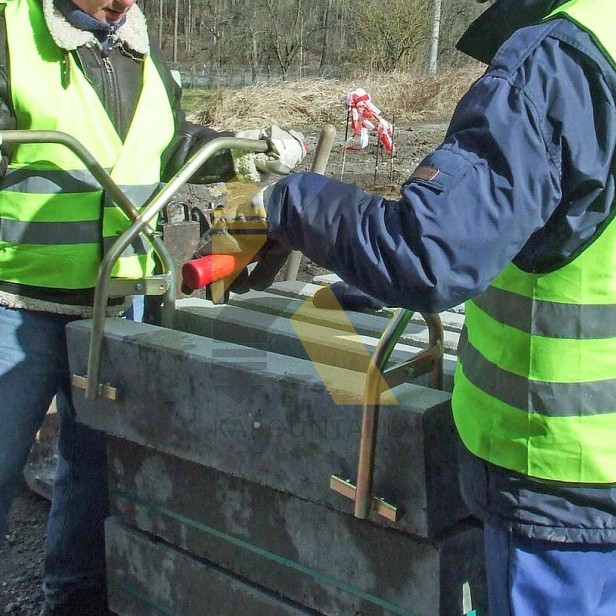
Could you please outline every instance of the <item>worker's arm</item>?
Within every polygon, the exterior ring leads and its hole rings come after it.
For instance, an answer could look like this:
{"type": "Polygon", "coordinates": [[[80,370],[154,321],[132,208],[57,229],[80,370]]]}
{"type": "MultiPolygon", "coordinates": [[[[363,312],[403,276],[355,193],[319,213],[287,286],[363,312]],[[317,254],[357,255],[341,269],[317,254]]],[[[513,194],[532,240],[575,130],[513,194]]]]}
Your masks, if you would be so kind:
{"type": "Polygon", "coordinates": [[[275,125],[262,129],[258,129],[236,133],[216,131],[210,127],[191,123],[184,119],[165,155],[163,181],[169,180],[181,167],[188,160],[207,143],[219,137],[237,137],[249,139],[262,139],[270,142],[270,152],[257,155],[233,150],[221,150],[206,160],[197,172],[191,178],[191,183],[210,183],[230,180],[238,176],[254,182],[261,182],[270,174],[287,174],[302,160],[306,152],[302,134],[295,131],[286,131],[275,125]]]}
{"type": "Polygon", "coordinates": [[[206,144],[216,138],[237,136],[242,138],[263,139],[269,141],[271,152],[257,156],[240,152],[233,152],[227,149],[219,151],[210,156],[190,179],[191,183],[227,182],[235,177],[242,177],[255,182],[261,181],[264,174],[275,173],[288,173],[301,161],[306,152],[303,135],[294,131],[285,131],[274,125],[267,128],[261,128],[235,133],[227,131],[218,131],[209,126],[189,122],[181,105],[182,88],[173,78],[156,44],[152,42],[152,56],[165,85],[173,108],[176,130],[174,137],[162,157],[162,181],[169,181],[188,160],[206,144]]]}
{"type": "Polygon", "coordinates": [[[278,182],[267,201],[269,237],[301,251],[317,263],[338,273],[343,279],[388,304],[430,312],[440,311],[480,293],[510,261],[534,272],[555,269],[587,239],[608,216],[614,199],[613,154],[616,140],[614,94],[607,80],[614,73],[586,35],[579,32],[574,25],[560,21],[520,31],[502,48],[486,75],[477,81],[458,106],[443,145],[423,161],[414,177],[402,188],[398,201],[372,196],[351,185],[316,174],[297,174],[278,182]],[[577,45],[588,45],[588,57],[559,38],[567,39],[567,28],[577,45]],[[597,71],[594,62],[602,62],[603,75],[597,71]]]}
{"type": "MultiPolygon", "coordinates": [[[[2,98],[0,98],[0,130],[12,130],[16,128],[16,122],[15,118],[2,98]]],[[[0,178],[4,177],[9,163],[10,162],[11,150],[10,146],[4,144],[0,146],[0,178]]]]}

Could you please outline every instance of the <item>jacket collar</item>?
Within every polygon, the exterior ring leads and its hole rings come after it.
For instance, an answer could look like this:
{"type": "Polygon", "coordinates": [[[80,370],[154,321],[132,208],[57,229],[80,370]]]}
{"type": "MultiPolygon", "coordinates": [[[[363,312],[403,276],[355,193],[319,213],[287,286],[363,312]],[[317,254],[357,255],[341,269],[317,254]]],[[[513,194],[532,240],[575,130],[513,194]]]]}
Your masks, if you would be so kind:
{"type": "Polygon", "coordinates": [[[568,0],[498,0],[488,8],[473,22],[462,36],[456,45],[458,50],[484,63],[489,64],[502,44],[518,29],[537,23],[559,6],[563,4],[568,0]]]}
{"type": "MultiPolygon", "coordinates": [[[[45,19],[49,30],[54,41],[60,48],[70,51],[83,46],[94,46],[99,44],[94,34],[86,30],[82,30],[72,25],[54,5],[53,0],[42,0],[45,19]]],[[[119,40],[128,48],[140,54],[148,54],[150,49],[145,17],[136,4],[131,7],[126,16],[126,20],[116,33],[119,40]]]]}

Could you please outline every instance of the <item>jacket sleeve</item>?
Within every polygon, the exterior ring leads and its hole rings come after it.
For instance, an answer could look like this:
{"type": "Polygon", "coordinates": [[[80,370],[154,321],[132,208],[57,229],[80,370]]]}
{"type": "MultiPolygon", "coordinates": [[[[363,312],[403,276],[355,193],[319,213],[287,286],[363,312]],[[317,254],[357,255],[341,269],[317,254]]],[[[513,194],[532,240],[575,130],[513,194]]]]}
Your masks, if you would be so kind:
{"type": "MultiPolygon", "coordinates": [[[[581,214],[575,222],[569,214],[576,207],[587,212],[597,207],[598,199],[605,195],[602,216],[607,216],[615,195],[601,189],[614,183],[611,168],[614,149],[613,96],[598,76],[592,84],[587,77],[588,68],[579,63],[580,54],[556,40],[530,48],[501,50],[502,57],[471,88],[457,106],[444,143],[424,160],[402,189],[398,200],[390,200],[369,194],[352,185],[314,174],[296,174],[277,183],[268,202],[268,222],[270,235],[338,274],[345,280],[391,306],[401,306],[425,312],[439,312],[464,301],[484,290],[506,265],[517,258],[532,268],[533,254],[545,249],[544,241],[561,241],[552,224],[557,217],[563,223],[563,236],[573,233],[572,226],[583,225],[574,232],[587,237],[593,222],[581,214]],[[606,121],[613,130],[605,130],[606,121]]],[[[539,39],[535,30],[519,46],[539,39]]]]}
{"type": "MultiPolygon", "coordinates": [[[[11,109],[9,107],[5,101],[5,99],[0,97],[0,130],[12,130],[16,128],[16,121],[11,109]]],[[[7,170],[11,155],[11,146],[4,144],[0,146],[0,178],[4,177],[7,170]]]]}

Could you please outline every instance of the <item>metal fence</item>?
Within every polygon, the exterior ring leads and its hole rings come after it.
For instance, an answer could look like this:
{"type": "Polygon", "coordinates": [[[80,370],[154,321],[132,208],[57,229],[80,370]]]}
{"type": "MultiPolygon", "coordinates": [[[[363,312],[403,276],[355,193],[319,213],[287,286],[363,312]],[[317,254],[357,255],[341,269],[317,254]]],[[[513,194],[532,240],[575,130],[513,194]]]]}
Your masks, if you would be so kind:
{"type": "Polygon", "coordinates": [[[352,67],[336,66],[322,68],[318,66],[304,66],[301,70],[295,66],[288,72],[284,78],[280,70],[258,68],[257,72],[253,71],[250,66],[226,66],[219,69],[214,69],[208,66],[176,67],[181,76],[182,86],[188,89],[192,88],[209,89],[220,87],[239,87],[248,86],[255,83],[275,83],[285,80],[294,80],[300,78],[339,78],[352,73],[352,67]]]}

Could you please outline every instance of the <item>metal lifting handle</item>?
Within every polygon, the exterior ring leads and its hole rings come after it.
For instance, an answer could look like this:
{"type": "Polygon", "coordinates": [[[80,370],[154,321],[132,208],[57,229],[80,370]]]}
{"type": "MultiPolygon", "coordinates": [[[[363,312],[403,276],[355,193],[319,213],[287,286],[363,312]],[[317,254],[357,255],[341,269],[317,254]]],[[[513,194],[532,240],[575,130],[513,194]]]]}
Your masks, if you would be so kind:
{"type": "Polygon", "coordinates": [[[393,317],[380,338],[367,372],[364,394],[364,402],[357,469],[357,486],[333,474],[330,480],[330,488],[355,501],[354,516],[363,519],[368,518],[372,510],[395,523],[400,517],[401,513],[398,508],[373,495],[372,490],[380,401],[384,380],[389,389],[407,380],[429,373],[430,387],[442,389],[443,329],[440,317],[435,314],[422,314],[429,328],[429,344],[426,349],[402,364],[386,369],[386,364],[412,316],[414,311],[401,309],[393,317]]]}
{"type": "MultiPolygon", "coordinates": [[[[64,146],[71,151],[78,157],[114,203],[133,221],[139,220],[139,210],[100,164],[80,142],[70,135],[59,131],[9,130],[2,130],[0,134],[0,143],[14,144],[53,143],[64,146]]],[[[152,245],[164,268],[168,273],[161,278],[170,278],[173,284],[163,286],[174,288],[174,275],[173,264],[171,256],[161,238],[148,226],[143,232],[152,245]]],[[[114,392],[112,388],[101,387],[102,392],[109,397],[114,397],[114,392]]],[[[128,294],[134,293],[137,281],[133,281],[133,288],[129,284],[124,286],[128,294]]],[[[76,377],[78,382],[85,380],[80,377],[76,377]]]]}
{"type": "MultiPolygon", "coordinates": [[[[110,275],[113,266],[126,247],[142,232],[146,233],[150,228],[148,224],[168,203],[179,189],[185,184],[207,159],[220,150],[233,149],[256,153],[266,153],[271,149],[267,141],[226,137],[222,137],[213,140],[204,145],[153,198],[148,205],[136,218],[134,222],[114,244],[102,261],[98,274],[94,300],[92,334],[88,360],[87,379],[85,386],[87,399],[95,399],[105,393],[104,386],[99,384],[104,323],[107,303],[109,296],[108,287],[110,275]]],[[[335,128],[331,125],[325,125],[321,132],[312,169],[321,171],[325,167],[335,136],[335,128]]],[[[175,280],[171,279],[164,297],[162,326],[172,327],[175,298],[175,280]]],[[[173,273],[173,265],[169,269],[173,273]]]]}
{"type": "MultiPolygon", "coordinates": [[[[85,396],[89,399],[97,399],[101,393],[100,378],[102,345],[107,304],[109,296],[108,284],[113,266],[122,253],[140,233],[148,233],[149,224],[168,203],[179,189],[185,184],[207,159],[219,151],[232,148],[249,152],[266,153],[270,148],[266,141],[225,137],[221,137],[212,140],[199,149],[194,155],[154,197],[136,218],[131,226],[123,233],[106,254],[99,268],[94,298],[92,336],[89,352],[85,396]]],[[[172,276],[164,297],[163,308],[162,325],[168,327],[172,325],[175,302],[175,281],[172,276]]],[[[175,271],[171,264],[170,272],[175,271]]]]}
{"type": "MultiPolygon", "coordinates": [[[[115,182],[107,172],[80,142],[68,134],[57,131],[11,130],[1,130],[0,135],[0,143],[15,144],[40,143],[55,143],[64,146],[73,152],[84,164],[88,170],[101,186],[114,203],[118,205],[131,220],[136,221],[139,217],[139,211],[129,198],[115,182]]],[[[160,237],[149,227],[143,231],[153,245],[154,249],[165,266],[172,266],[172,260],[160,237]]]]}
{"type": "MultiPolygon", "coordinates": [[[[86,389],[86,398],[95,399],[102,396],[114,398],[116,394],[114,388],[99,384],[101,351],[107,304],[110,296],[111,270],[124,251],[139,234],[143,234],[151,243],[165,271],[160,278],[161,284],[157,294],[164,295],[163,323],[171,321],[175,303],[175,272],[172,258],[159,235],[149,224],[162,209],[208,158],[220,150],[232,148],[250,152],[267,152],[270,148],[266,141],[222,137],[213,140],[204,145],[154,197],[145,208],[140,211],[87,149],[75,138],[65,133],[57,131],[6,130],[0,132],[0,144],[55,143],[66,147],[78,157],[114,203],[119,206],[132,221],[131,225],[117,240],[103,258],[97,276],[93,308],[93,331],[89,350],[87,378],[74,376],[75,384],[86,389]]],[[[119,279],[116,288],[139,291],[135,286],[139,281],[124,281],[119,279]]]]}

